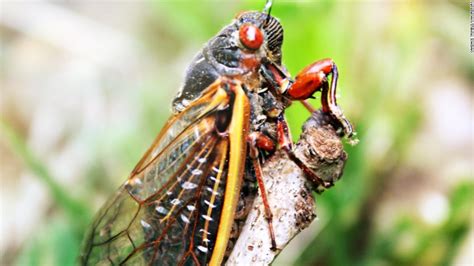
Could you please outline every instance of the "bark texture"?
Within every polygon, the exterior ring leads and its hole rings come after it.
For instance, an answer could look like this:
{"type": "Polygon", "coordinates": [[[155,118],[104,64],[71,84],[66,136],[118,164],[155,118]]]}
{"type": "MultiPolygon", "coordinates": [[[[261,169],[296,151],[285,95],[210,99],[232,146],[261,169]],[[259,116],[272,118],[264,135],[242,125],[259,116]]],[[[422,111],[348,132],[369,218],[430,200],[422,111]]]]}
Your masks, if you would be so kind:
{"type": "MultiPolygon", "coordinates": [[[[263,176],[273,217],[273,223],[277,247],[276,251],[271,251],[271,242],[268,227],[268,223],[264,216],[264,210],[260,194],[255,200],[244,227],[226,264],[231,265],[269,265],[293,238],[310,224],[316,218],[315,201],[312,191],[319,189],[313,186],[306,178],[302,170],[290,159],[284,151],[279,150],[268,160],[263,165],[263,176]]],[[[347,156],[343,149],[341,139],[338,135],[330,117],[317,110],[304,124],[302,133],[294,148],[295,155],[325,181],[336,181],[341,177],[347,156]]]]}

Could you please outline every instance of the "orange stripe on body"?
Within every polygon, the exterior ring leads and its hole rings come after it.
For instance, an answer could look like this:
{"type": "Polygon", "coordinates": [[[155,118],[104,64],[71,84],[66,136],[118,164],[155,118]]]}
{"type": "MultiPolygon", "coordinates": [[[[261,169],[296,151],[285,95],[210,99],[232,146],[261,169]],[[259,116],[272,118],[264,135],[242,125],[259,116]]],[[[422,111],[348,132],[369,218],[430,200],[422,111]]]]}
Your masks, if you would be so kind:
{"type": "Polygon", "coordinates": [[[246,138],[248,134],[249,127],[250,107],[248,99],[245,93],[240,85],[232,85],[232,89],[235,94],[232,117],[229,127],[229,133],[230,147],[228,169],[227,179],[224,199],[216,241],[209,265],[213,266],[221,265],[223,260],[228,241],[231,231],[235,213],[240,194],[242,179],[246,156],[246,151],[247,147],[246,138]]]}

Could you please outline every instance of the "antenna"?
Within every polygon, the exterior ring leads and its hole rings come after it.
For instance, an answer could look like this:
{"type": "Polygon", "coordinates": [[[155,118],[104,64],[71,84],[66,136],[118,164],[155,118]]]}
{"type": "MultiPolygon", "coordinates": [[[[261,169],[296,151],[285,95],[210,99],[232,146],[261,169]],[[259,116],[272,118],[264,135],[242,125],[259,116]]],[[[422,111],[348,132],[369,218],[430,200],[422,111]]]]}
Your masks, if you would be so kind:
{"type": "Polygon", "coordinates": [[[267,13],[267,18],[265,20],[265,24],[269,24],[268,23],[271,17],[270,15],[272,6],[273,4],[273,0],[267,0],[263,10],[262,12],[265,13],[267,13]]]}
{"type": "Polygon", "coordinates": [[[267,0],[263,10],[262,12],[265,13],[267,13],[268,17],[270,15],[272,6],[273,5],[273,1],[271,0],[267,0]]]}

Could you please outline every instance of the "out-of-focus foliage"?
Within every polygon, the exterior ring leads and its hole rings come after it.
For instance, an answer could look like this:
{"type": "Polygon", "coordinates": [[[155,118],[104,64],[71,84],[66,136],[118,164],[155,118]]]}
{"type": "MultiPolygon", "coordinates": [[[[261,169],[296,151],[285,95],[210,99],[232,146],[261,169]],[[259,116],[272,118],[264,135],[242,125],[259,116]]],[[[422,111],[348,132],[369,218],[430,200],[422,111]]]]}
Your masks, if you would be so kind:
{"type": "MultiPolygon", "coordinates": [[[[360,142],[357,146],[346,146],[349,156],[343,178],[335,187],[317,197],[319,219],[290,245],[276,261],[276,265],[449,265],[457,263],[473,263],[472,196],[474,185],[472,173],[473,131],[472,109],[474,73],[468,33],[469,5],[461,2],[418,3],[407,1],[321,1],[275,2],[271,13],[280,19],[285,31],[283,62],[294,76],[305,66],[318,59],[329,57],[334,59],[339,69],[339,102],[356,128],[360,142]]],[[[96,210],[126,177],[168,116],[171,99],[180,84],[186,65],[203,44],[241,10],[260,10],[264,4],[253,1],[235,2],[201,1],[156,1],[151,3],[51,4],[5,4],[5,18],[1,20],[2,46],[0,77],[2,84],[0,153],[2,157],[2,218],[9,217],[2,227],[1,264],[32,265],[71,265],[75,263],[82,235],[96,210]],[[67,32],[79,45],[53,38],[58,25],[32,30],[14,19],[14,13],[38,11],[38,7],[74,30],[67,32]],[[100,52],[91,44],[108,47],[97,41],[113,38],[122,46],[100,52]]],[[[287,112],[295,140],[299,134],[301,125],[310,115],[296,102],[287,112]]]]}

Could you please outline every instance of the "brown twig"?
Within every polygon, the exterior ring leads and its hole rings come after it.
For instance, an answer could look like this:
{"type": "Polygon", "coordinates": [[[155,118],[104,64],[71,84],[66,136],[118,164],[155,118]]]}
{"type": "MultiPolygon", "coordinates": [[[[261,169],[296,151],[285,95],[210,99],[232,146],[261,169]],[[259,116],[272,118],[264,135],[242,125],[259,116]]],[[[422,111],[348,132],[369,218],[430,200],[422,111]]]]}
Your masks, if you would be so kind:
{"type": "MultiPolygon", "coordinates": [[[[279,151],[266,161],[262,168],[265,185],[267,189],[270,206],[274,216],[273,222],[278,250],[272,252],[267,220],[264,216],[263,205],[260,197],[256,198],[245,225],[226,264],[231,265],[269,265],[287,244],[313,221],[316,216],[313,194],[314,187],[307,180],[303,172],[294,162],[290,160],[285,152],[279,151]]],[[[321,178],[326,181],[337,181],[341,176],[347,156],[343,149],[341,140],[332,124],[331,118],[319,111],[315,111],[309,120],[305,122],[301,136],[294,149],[295,155],[315,172],[321,178]]]]}

